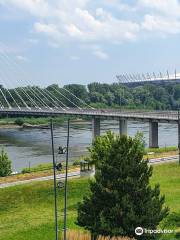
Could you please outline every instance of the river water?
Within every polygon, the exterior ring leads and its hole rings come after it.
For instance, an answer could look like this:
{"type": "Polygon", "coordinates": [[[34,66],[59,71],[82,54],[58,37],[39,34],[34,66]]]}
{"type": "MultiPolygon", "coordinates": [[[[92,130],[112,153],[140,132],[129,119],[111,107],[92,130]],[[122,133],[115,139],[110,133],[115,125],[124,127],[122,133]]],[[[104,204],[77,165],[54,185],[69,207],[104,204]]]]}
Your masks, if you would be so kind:
{"type": "MultiPolygon", "coordinates": [[[[33,166],[37,165],[41,163],[48,163],[52,161],[51,151],[51,147],[50,130],[46,129],[15,129],[17,128],[6,129],[0,128],[0,148],[4,148],[8,153],[9,157],[12,162],[13,171],[20,171],[23,167],[33,166]]],[[[87,154],[87,147],[91,144],[92,140],[91,122],[83,122],[82,124],[78,124],[72,123],[70,129],[70,161],[73,161],[78,158],[86,154],[87,154]]],[[[162,123],[164,124],[159,124],[159,146],[163,147],[166,146],[177,146],[177,139],[178,137],[176,124],[166,124],[162,123]]],[[[149,123],[137,122],[128,121],[128,135],[133,136],[139,131],[144,133],[144,138],[145,136],[147,147],[148,145],[149,127],[149,123]]],[[[67,127],[65,123],[62,126],[55,128],[54,132],[55,148],[57,153],[58,146],[65,146],[66,144],[67,127]]],[[[105,133],[108,129],[118,133],[118,122],[113,120],[114,121],[101,121],[101,134],[105,133]]]]}

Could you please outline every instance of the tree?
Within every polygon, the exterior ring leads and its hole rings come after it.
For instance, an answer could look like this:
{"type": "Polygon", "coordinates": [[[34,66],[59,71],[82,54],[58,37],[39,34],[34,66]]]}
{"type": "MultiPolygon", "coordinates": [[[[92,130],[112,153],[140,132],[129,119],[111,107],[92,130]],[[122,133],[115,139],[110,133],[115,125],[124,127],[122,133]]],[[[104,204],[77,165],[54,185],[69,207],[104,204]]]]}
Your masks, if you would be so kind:
{"type": "Polygon", "coordinates": [[[137,239],[153,239],[154,236],[150,235],[144,236],[145,235],[137,236],[135,234],[136,227],[140,227],[150,229],[156,229],[163,218],[167,216],[169,210],[164,205],[165,200],[164,196],[160,196],[160,188],[158,184],[153,188],[150,186],[149,181],[152,174],[152,167],[148,165],[147,161],[143,160],[144,148],[143,141],[139,135],[134,138],[123,136],[120,137],[108,132],[105,136],[99,137],[95,140],[90,150],[91,158],[96,168],[95,179],[90,181],[90,194],[84,198],[83,202],[78,204],[78,215],[77,224],[92,232],[92,239],[97,239],[98,235],[109,236],[123,236],[134,237],[137,239]]]}
{"type": "Polygon", "coordinates": [[[11,161],[9,159],[7,153],[3,150],[5,149],[2,149],[0,155],[0,177],[4,177],[10,175],[12,173],[11,166],[11,161]]]}

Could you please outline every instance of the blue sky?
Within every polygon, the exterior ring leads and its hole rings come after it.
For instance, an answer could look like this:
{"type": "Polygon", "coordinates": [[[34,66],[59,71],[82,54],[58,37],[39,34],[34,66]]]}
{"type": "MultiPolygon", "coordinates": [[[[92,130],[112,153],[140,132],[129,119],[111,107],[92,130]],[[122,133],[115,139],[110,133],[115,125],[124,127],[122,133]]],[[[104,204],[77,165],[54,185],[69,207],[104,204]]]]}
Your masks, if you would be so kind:
{"type": "Polygon", "coordinates": [[[27,78],[35,84],[46,85],[53,83],[58,83],[61,85],[72,83],[86,84],[95,81],[108,83],[116,81],[116,75],[128,73],[164,72],[168,69],[170,73],[176,69],[180,72],[180,63],[179,59],[180,47],[180,1],[176,0],[101,0],[95,1],[91,0],[0,0],[0,77],[4,82],[9,81],[9,85],[17,83],[14,80],[27,78]]]}

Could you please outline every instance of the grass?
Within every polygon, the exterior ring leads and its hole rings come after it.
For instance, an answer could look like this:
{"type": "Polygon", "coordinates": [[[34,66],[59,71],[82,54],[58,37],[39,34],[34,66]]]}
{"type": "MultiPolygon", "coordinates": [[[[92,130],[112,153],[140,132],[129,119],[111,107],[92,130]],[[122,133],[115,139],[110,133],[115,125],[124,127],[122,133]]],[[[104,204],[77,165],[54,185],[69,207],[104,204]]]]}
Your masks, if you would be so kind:
{"type": "MultiPolygon", "coordinates": [[[[68,231],[67,238],[67,240],[91,240],[91,237],[89,233],[85,232],[76,231],[70,230],[72,231],[68,231]]],[[[114,238],[116,237],[110,239],[113,240],[130,240],[130,238],[129,238],[123,237],[125,238],[119,237],[114,238]]],[[[98,240],[108,240],[111,238],[107,237],[99,237],[98,240]]],[[[63,236],[62,239],[63,240],[63,236]]]]}
{"type": "MultiPolygon", "coordinates": [[[[49,240],[55,238],[54,231],[54,213],[53,206],[54,202],[53,193],[53,181],[47,181],[45,182],[39,182],[2,189],[0,189],[0,239],[3,240],[9,239],[10,240],[49,240]]],[[[175,162],[170,164],[158,165],[154,167],[154,173],[150,183],[153,185],[158,182],[161,184],[161,192],[166,195],[166,205],[170,207],[171,213],[164,223],[171,229],[171,227],[178,228],[178,224],[180,213],[180,206],[179,202],[180,196],[180,190],[179,186],[180,182],[180,168],[175,162]]],[[[86,195],[89,191],[87,178],[83,178],[79,179],[73,179],[69,180],[68,192],[68,229],[76,229],[78,232],[83,230],[79,229],[75,223],[76,219],[76,212],[77,202],[81,201],[84,195],[86,195]]],[[[60,229],[63,228],[62,224],[63,200],[62,202],[63,194],[63,190],[58,191],[59,203],[58,207],[60,216],[60,229]]],[[[81,239],[85,239],[89,240],[90,239],[85,237],[81,239]]]]}
{"type": "Polygon", "coordinates": [[[170,147],[154,148],[147,148],[146,150],[146,154],[144,156],[145,159],[150,158],[148,159],[157,158],[166,157],[176,155],[178,154],[178,148],[175,146],[168,146],[170,147]],[[152,153],[150,154],[147,153],[152,153]]]}
{"type": "MultiPolygon", "coordinates": [[[[54,174],[53,173],[52,164],[41,164],[36,167],[34,167],[29,170],[28,168],[23,170],[23,173],[18,174],[14,175],[12,175],[5,177],[0,177],[0,184],[7,183],[11,183],[13,182],[27,180],[36,178],[49,176],[54,174]]],[[[78,171],[80,167],[71,165],[69,168],[69,172],[76,171],[78,171]]],[[[59,173],[64,173],[65,170],[64,169],[59,173]]]]}
{"type": "MultiPolygon", "coordinates": [[[[17,121],[21,120],[24,123],[34,125],[49,124],[51,118],[49,117],[36,117],[38,118],[32,117],[24,117],[22,118],[1,118],[0,121],[0,125],[16,125],[16,121],[19,120],[17,121]]],[[[67,117],[55,117],[54,119],[53,117],[54,123],[54,124],[58,125],[62,124],[66,119],[67,121],[67,117]]]]}

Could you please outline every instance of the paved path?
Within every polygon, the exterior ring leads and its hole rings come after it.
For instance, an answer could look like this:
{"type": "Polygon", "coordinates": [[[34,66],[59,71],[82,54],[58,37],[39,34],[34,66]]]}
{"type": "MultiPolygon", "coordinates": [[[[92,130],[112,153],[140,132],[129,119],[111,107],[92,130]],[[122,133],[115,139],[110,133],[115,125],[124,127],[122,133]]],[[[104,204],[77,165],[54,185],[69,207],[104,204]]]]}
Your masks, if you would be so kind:
{"type": "MultiPolygon", "coordinates": [[[[20,185],[24,184],[38,181],[42,181],[53,180],[53,176],[54,177],[52,174],[51,176],[49,176],[37,178],[26,180],[19,181],[15,182],[7,183],[0,184],[0,188],[4,188],[12,186],[20,185]]],[[[80,171],[73,171],[75,172],[68,173],[68,177],[71,178],[80,177],[80,171]]],[[[58,174],[57,176],[57,180],[62,179],[66,178],[65,177],[65,174],[58,174]]]]}
{"type": "Polygon", "coordinates": [[[174,156],[165,157],[153,159],[150,159],[149,162],[151,164],[157,164],[170,162],[177,161],[179,160],[179,156],[178,155],[174,155],[174,156]]]}
{"type": "MultiPolygon", "coordinates": [[[[53,180],[53,175],[50,176],[37,178],[26,180],[9,183],[6,183],[0,184],[0,188],[5,188],[13,186],[20,185],[33,182],[42,181],[53,180]]],[[[152,165],[158,164],[171,162],[176,161],[178,161],[179,156],[177,155],[173,156],[167,157],[153,159],[149,160],[149,163],[152,165]]],[[[75,172],[68,173],[68,177],[71,178],[80,177],[80,171],[73,171],[75,172]]],[[[57,175],[57,180],[66,178],[65,177],[65,174],[61,174],[57,175]]]]}

